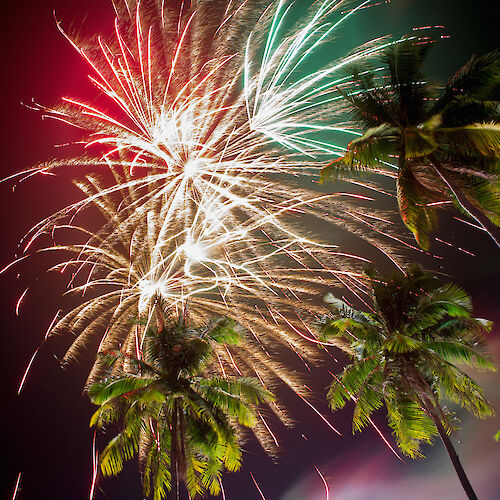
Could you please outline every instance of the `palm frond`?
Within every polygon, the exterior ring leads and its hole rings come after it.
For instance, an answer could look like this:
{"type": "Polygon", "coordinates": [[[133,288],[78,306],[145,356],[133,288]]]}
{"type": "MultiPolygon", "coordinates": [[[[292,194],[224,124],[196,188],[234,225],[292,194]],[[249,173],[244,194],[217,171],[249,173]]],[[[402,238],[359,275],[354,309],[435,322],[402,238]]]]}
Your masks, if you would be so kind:
{"type": "Polygon", "coordinates": [[[380,163],[390,161],[392,156],[397,154],[401,138],[400,132],[397,128],[383,124],[376,127],[368,128],[361,137],[355,139],[349,143],[348,148],[344,156],[340,162],[350,167],[355,166],[362,166],[369,169],[378,166],[380,163]]]}
{"type": "Polygon", "coordinates": [[[441,113],[443,126],[448,127],[460,127],[474,123],[489,122],[498,122],[500,118],[498,107],[498,102],[493,100],[480,100],[463,95],[455,96],[441,113]]]}
{"type": "Polygon", "coordinates": [[[378,68],[372,67],[366,64],[355,64],[346,68],[346,76],[349,77],[349,84],[347,90],[342,91],[346,102],[350,103],[349,112],[354,122],[359,122],[365,128],[375,127],[381,124],[386,123],[394,125],[398,125],[398,115],[391,103],[391,92],[387,91],[384,85],[378,85],[376,79],[381,78],[378,68]]]}
{"type": "Polygon", "coordinates": [[[471,366],[490,371],[495,371],[496,367],[490,356],[457,340],[458,341],[438,341],[426,342],[425,347],[432,351],[445,360],[451,363],[462,363],[471,366]]]}
{"type": "Polygon", "coordinates": [[[426,81],[422,69],[425,58],[432,45],[421,40],[408,39],[391,45],[381,54],[381,61],[387,69],[390,80],[391,89],[394,95],[393,99],[397,104],[399,115],[399,123],[404,126],[422,123],[427,115],[426,100],[433,95],[433,89],[426,81]]]}
{"type": "Polygon", "coordinates": [[[344,156],[330,163],[321,169],[320,174],[320,181],[322,184],[339,180],[348,179],[352,179],[361,177],[365,174],[370,171],[369,167],[363,164],[344,162],[344,156]]]}
{"type": "Polygon", "coordinates": [[[110,441],[101,454],[100,459],[100,466],[102,471],[105,476],[116,475],[122,470],[125,462],[132,459],[138,451],[139,441],[139,432],[141,424],[140,420],[136,420],[131,424],[123,429],[117,436],[110,441]]]}
{"type": "Polygon", "coordinates": [[[393,431],[396,438],[397,445],[404,453],[412,458],[419,457],[423,457],[420,448],[422,442],[431,443],[437,432],[434,422],[432,420],[413,399],[401,395],[398,397],[385,397],[385,403],[387,410],[389,425],[393,431]]]}
{"type": "Polygon", "coordinates": [[[406,226],[414,235],[417,242],[422,249],[427,250],[430,246],[430,234],[437,228],[437,217],[434,208],[427,204],[429,191],[416,179],[412,169],[406,164],[398,173],[397,188],[397,197],[400,213],[403,221],[406,226]]]}
{"type": "Polygon", "coordinates": [[[438,149],[439,145],[434,136],[433,131],[428,132],[421,127],[417,126],[403,128],[404,150],[405,160],[421,158],[431,154],[438,149]]]}
{"type": "Polygon", "coordinates": [[[473,379],[450,363],[443,363],[439,368],[439,384],[437,388],[438,394],[442,397],[447,398],[465,408],[477,417],[483,418],[494,415],[495,411],[491,404],[487,401],[481,388],[473,379]]]}
{"type": "MultiPolygon", "coordinates": [[[[500,226],[500,177],[495,174],[495,181],[483,178],[475,173],[470,174],[468,173],[455,172],[454,177],[455,181],[460,187],[465,196],[473,206],[476,206],[480,211],[484,213],[493,224],[500,226]]],[[[454,200],[456,208],[469,217],[470,215],[454,200]]]]}
{"type": "Polygon", "coordinates": [[[340,378],[335,378],[328,390],[327,397],[330,406],[333,410],[342,408],[349,399],[356,396],[363,386],[366,381],[379,366],[380,360],[380,356],[374,356],[346,366],[340,378]]]}
{"type": "Polygon", "coordinates": [[[457,97],[472,98],[482,100],[488,100],[495,96],[495,91],[498,90],[500,78],[500,52],[496,50],[481,56],[474,56],[450,78],[446,85],[441,97],[436,103],[434,107],[435,112],[441,112],[451,105],[457,97]]]}
{"type": "Polygon", "coordinates": [[[353,431],[360,431],[366,426],[371,423],[370,417],[372,413],[383,406],[384,400],[381,389],[383,377],[381,371],[374,371],[365,381],[361,388],[355,396],[355,407],[353,415],[353,431]]]}
{"type": "Polygon", "coordinates": [[[500,123],[490,122],[488,123],[474,123],[460,127],[440,128],[436,133],[437,140],[465,157],[470,156],[471,152],[485,157],[495,159],[500,156],[500,123]]]}
{"type": "Polygon", "coordinates": [[[389,352],[398,354],[405,353],[418,350],[421,346],[421,342],[417,339],[413,338],[410,336],[399,333],[395,333],[388,338],[383,347],[389,352]]]}
{"type": "Polygon", "coordinates": [[[91,385],[88,390],[88,395],[92,402],[99,405],[106,403],[115,398],[125,395],[129,395],[134,392],[149,386],[155,383],[157,379],[152,379],[135,375],[129,374],[117,379],[105,380],[91,385]]]}
{"type": "Polygon", "coordinates": [[[468,317],[472,312],[472,301],[470,295],[463,289],[452,283],[445,283],[428,295],[423,297],[420,303],[420,307],[423,311],[437,314],[444,313],[453,317],[468,317]]]}

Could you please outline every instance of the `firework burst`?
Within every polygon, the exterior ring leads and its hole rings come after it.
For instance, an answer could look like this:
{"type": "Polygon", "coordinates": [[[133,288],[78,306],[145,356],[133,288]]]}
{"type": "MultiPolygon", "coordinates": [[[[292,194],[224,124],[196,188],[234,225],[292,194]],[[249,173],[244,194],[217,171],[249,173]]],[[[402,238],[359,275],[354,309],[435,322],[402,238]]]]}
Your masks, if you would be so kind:
{"type": "MultiPolygon", "coordinates": [[[[86,170],[77,184],[86,196],[34,226],[23,243],[27,253],[45,233],[55,237],[60,227],[70,228],[85,236],[80,244],[50,246],[41,251],[71,252],[54,270],[72,269],[71,292],[80,296],[78,305],[51,325],[50,334],[71,332],[77,336],[65,359],[73,358],[93,337],[99,340],[99,351],[120,348],[140,354],[144,332],[133,320],[151,322],[160,303],[178,312],[187,310],[196,322],[214,315],[233,317],[249,334],[243,346],[221,348],[215,353],[221,374],[256,374],[266,388],[281,381],[304,398],[308,391],[292,371],[275,361],[275,353],[289,348],[304,362],[317,356],[315,334],[306,327],[322,311],[317,298],[335,280],[359,296],[364,290],[354,265],[367,260],[338,248],[330,238],[321,242],[310,229],[326,224],[368,242],[394,261],[392,246],[372,234],[391,237],[386,219],[359,205],[360,195],[345,203],[346,193],[322,194],[297,180],[298,175],[317,176],[318,170],[310,167],[311,158],[343,153],[343,148],[322,137],[331,133],[354,133],[344,124],[331,125],[340,96],[335,86],[345,79],[337,73],[351,61],[372,55],[387,41],[373,40],[329,66],[305,75],[304,67],[309,57],[356,11],[341,12],[346,2],[331,0],[313,4],[310,16],[297,28],[291,20],[291,2],[185,2],[178,11],[162,2],[125,0],[115,3],[116,17],[114,36],[85,43],[68,38],[92,69],[91,79],[108,102],[106,106],[67,99],[57,108],[36,107],[45,115],[82,129],[86,154],[73,160],[53,161],[23,173],[25,178],[71,166],[86,170]],[[95,235],[74,222],[74,217],[87,207],[98,206],[106,221],[95,235]]],[[[281,421],[289,422],[283,407],[271,406],[281,421]]],[[[262,435],[274,439],[266,422],[262,420],[262,435]]],[[[98,377],[101,369],[97,361],[90,378],[98,377]]]]}

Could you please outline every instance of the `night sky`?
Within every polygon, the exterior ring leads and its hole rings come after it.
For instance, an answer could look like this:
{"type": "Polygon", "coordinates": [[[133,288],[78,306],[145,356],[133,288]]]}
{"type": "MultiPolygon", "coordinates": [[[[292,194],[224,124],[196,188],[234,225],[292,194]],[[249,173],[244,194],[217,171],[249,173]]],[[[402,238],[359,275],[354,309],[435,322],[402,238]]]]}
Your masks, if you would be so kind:
{"type": "MultiPolygon", "coordinates": [[[[62,371],[57,360],[69,344],[69,338],[55,338],[41,349],[20,398],[16,390],[28,361],[44,335],[55,312],[66,302],[60,297],[66,283],[43,271],[47,265],[35,259],[0,276],[2,324],[2,450],[4,454],[1,488],[3,498],[11,498],[19,471],[23,473],[18,500],[88,498],[91,479],[92,433],[87,424],[93,409],[81,390],[93,358],[89,352],[79,362],[62,371]],[[16,301],[27,287],[31,289],[17,317],[16,301]]],[[[465,497],[441,443],[425,449],[427,460],[398,462],[370,427],[362,435],[351,436],[350,420],[352,407],[331,416],[323,400],[328,379],[327,369],[339,372],[342,366],[332,364],[311,370],[311,387],[316,391],[315,404],[345,436],[337,436],[292,393],[283,392],[299,424],[290,430],[274,424],[281,443],[282,457],[276,465],[253,442],[247,443],[243,470],[223,477],[228,500],[252,500],[261,498],[250,476],[251,471],[267,500],[324,500],[324,486],[313,466],[317,466],[330,484],[331,497],[344,500],[393,499],[417,500],[423,498],[457,499],[465,497]]],[[[0,178],[60,155],[55,145],[79,140],[78,132],[60,123],[41,120],[39,114],[20,105],[33,100],[50,106],[64,96],[92,99],[96,92],[87,79],[88,68],[56,28],[53,11],[68,30],[77,29],[83,33],[107,32],[112,27],[113,11],[107,0],[22,0],[5,2],[1,9],[2,91],[2,154],[0,178]]],[[[360,12],[341,34],[337,56],[370,38],[391,33],[402,36],[415,26],[444,25],[451,38],[441,41],[432,51],[426,68],[433,78],[443,79],[473,55],[497,48],[497,28],[491,2],[455,0],[394,0],[390,3],[360,12]]],[[[445,214],[441,218],[440,236],[475,255],[455,249],[439,249],[440,260],[407,254],[409,259],[418,259],[427,267],[447,274],[473,294],[476,316],[496,320],[496,336],[500,334],[499,282],[500,264],[498,248],[483,234],[445,214]]],[[[79,197],[66,173],[55,178],[39,176],[12,189],[12,183],[0,184],[2,236],[0,268],[14,259],[19,240],[33,224],[79,197]]],[[[480,500],[500,497],[500,443],[493,442],[492,436],[500,427],[499,417],[482,422],[463,414],[463,425],[457,450],[480,500]]],[[[141,499],[139,478],[133,463],[117,478],[102,482],[95,499],[141,499]]],[[[500,409],[499,374],[477,376],[492,403],[500,409]]],[[[500,357],[500,340],[493,335],[490,344],[497,361],[500,357]]],[[[382,412],[375,417],[386,435],[390,436],[382,412]]],[[[307,1],[298,0],[298,5],[309,5],[307,1]]],[[[385,201],[385,208],[396,208],[385,201]]]]}

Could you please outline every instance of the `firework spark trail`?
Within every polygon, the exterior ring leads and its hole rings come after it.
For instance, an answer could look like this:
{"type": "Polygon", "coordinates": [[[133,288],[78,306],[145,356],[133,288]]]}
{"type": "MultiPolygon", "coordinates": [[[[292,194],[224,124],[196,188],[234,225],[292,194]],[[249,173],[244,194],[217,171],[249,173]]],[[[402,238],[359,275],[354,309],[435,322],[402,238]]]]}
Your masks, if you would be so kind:
{"type": "Polygon", "coordinates": [[[329,488],[328,484],[325,479],[323,475],[315,465],[314,467],[316,471],[320,477],[324,485],[326,495],[325,500],[329,500],[329,488]]]}
{"type": "Polygon", "coordinates": [[[250,475],[260,495],[263,500],[267,500],[266,499],[261,489],[255,479],[252,472],[250,472],[250,475]]]}
{"type": "Polygon", "coordinates": [[[20,309],[22,302],[26,295],[29,290],[29,287],[27,287],[21,295],[16,304],[15,311],[16,316],[19,316],[20,309]]]}
{"type": "Polygon", "coordinates": [[[92,469],[93,471],[90,491],[89,496],[89,500],[93,500],[95,492],[95,488],[97,481],[98,473],[99,455],[96,444],[96,436],[97,432],[95,429],[92,442],[92,469]]]}
{"type": "Polygon", "coordinates": [[[246,108],[252,129],[261,132],[284,146],[313,157],[319,152],[343,156],[345,149],[338,145],[303,136],[311,132],[324,131],[341,132],[354,135],[360,135],[359,131],[353,131],[347,126],[319,124],[311,120],[321,117],[322,110],[326,105],[330,105],[343,98],[338,92],[337,86],[350,78],[336,75],[341,74],[343,68],[354,61],[369,57],[393,42],[385,42],[380,38],[356,49],[353,53],[328,67],[308,74],[291,83],[295,74],[299,74],[303,64],[314,51],[342,24],[346,22],[358,10],[370,4],[369,0],[362,2],[349,12],[338,16],[338,20],[330,21],[329,15],[337,11],[344,2],[337,0],[327,0],[320,2],[312,18],[300,29],[296,31],[286,40],[281,41],[278,35],[290,12],[292,5],[280,0],[266,42],[265,50],[260,63],[255,85],[252,86],[251,69],[252,64],[251,49],[252,33],[248,38],[245,54],[245,84],[246,108]],[[251,88],[256,87],[254,95],[251,88]],[[253,97],[253,107],[250,102],[253,97]]]}
{"type": "Polygon", "coordinates": [[[20,484],[21,480],[22,472],[19,472],[16,482],[12,498],[11,500],[15,500],[19,491],[20,484]]]}
{"type": "Polygon", "coordinates": [[[322,419],[322,420],[326,423],[328,427],[334,431],[337,435],[341,436],[342,434],[324,417],[319,410],[316,409],[311,403],[301,396],[298,396],[322,419]]]}

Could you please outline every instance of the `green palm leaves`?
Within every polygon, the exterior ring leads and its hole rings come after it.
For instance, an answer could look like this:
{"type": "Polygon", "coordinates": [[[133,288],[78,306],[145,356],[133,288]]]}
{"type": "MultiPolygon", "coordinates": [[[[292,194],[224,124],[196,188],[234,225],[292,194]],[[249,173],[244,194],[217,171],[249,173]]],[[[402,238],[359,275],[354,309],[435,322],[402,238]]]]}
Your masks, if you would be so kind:
{"type": "Polygon", "coordinates": [[[183,480],[192,498],[207,491],[216,495],[220,490],[222,469],[233,471],[241,466],[240,426],[250,427],[255,424],[254,407],[262,402],[270,402],[274,397],[254,378],[224,378],[212,375],[207,369],[212,350],[211,343],[237,342],[238,334],[231,322],[222,319],[200,328],[191,328],[183,321],[165,321],[159,329],[149,329],[140,356],[115,351],[104,354],[104,362],[109,368],[108,376],[88,388],[89,398],[99,406],[90,423],[100,428],[115,424],[121,429],[101,453],[100,462],[102,473],[106,476],[119,474],[126,462],[138,454],[145,497],[164,499],[170,490],[173,498],[178,498],[178,482],[183,480]]]}
{"type": "Polygon", "coordinates": [[[500,84],[500,53],[496,52],[472,59],[450,80],[439,95],[433,85],[425,80],[421,67],[430,45],[404,40],[388,47],[380,56],[382,66],[376,69],[363,64],[352,67],[352,86],[344,92],[350,114],[364,132],[362,136],[352,141],[343,157],[322,169],[322,180],[327,181],[350,176],[370,170],[384,174],[384,165],[398,157],[398,174],[396,184],[399,209],[404,223],[413,233],[420,246],[427,250],[430,245],[430,236],[437,226],[436,207],[451,202],[460,210],[474,219],[500,244],[495,226],[500,225],[500,195],[499,182],[500,128],[497,102],[493,100],[500,84]]]}
{"type": "Polygon", "coordinates": [[[420,449],[422,443],[429,443],[439,433],[446,446],[452,446],[447,434],[456,428],[454,414],[441,403],[448,399],[481,418],[492,415],[494,411],[476,382],[456,365],[463,364],[485,370],[496,369],[489,356],[483,334],[491,329],[491,322],[473,317],[471,299],[465,291],[450,283],[443,283],[416,265],[401,273],[386,277],[371,269],[366,271],[366,280],[373,304],[372,312],[361,312],[330,295],[324,299],[331,313],[324,325],[322,335],[324,339],[335,339],[350,355],[353,361],[331,385],[328,392],[328,399],[332,410],[342,408],[352,398],[355,403],[353,425],[354,431],[361,431],[369,422],[370,415],[382,406],[386,407],[389,422],[401,450],[410,457],[422,456],[420,449]]]}

